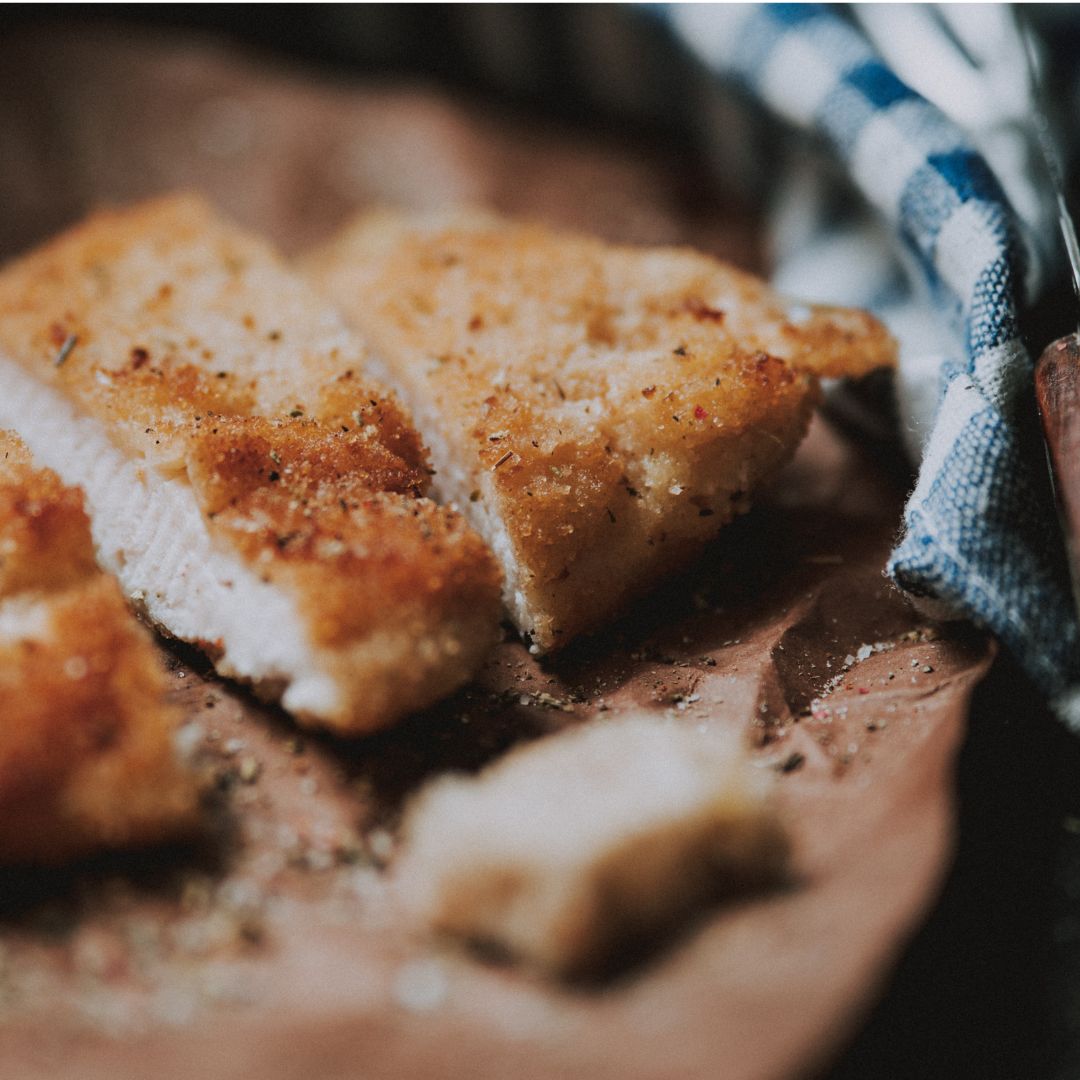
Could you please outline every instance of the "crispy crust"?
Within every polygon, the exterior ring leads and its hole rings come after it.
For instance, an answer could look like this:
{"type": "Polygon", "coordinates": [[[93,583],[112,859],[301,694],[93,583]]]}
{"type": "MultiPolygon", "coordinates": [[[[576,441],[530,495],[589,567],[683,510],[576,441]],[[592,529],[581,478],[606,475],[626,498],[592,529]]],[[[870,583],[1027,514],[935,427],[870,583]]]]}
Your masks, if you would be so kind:
{"type": "Polygon", "coordinates": [[[880,324],[865,312],[788,304],[756,279],[687,249],[627,249],[476,214],[418,219],[380,213],[362,218],[306,263],[307,274],[334,299],[368,339],[385,374],[407,399],[433,449],[441,495],[459,501],[502,559],[507,582],[505,599],[519,626],[544,650],[602,623],[627,600],[686,559],[748,504],[748,492],[787,461],[804,433],[822,376],[857,375],[894,362],[894,344],[880,324]]]}
{"type": "Polygon", "coordinates": [[[97,569],[80,493],[62,485],[51,471],[34,469],[26,451],[14,437],[0,431],[0,622],[0,696],[4,722],[0,734],[0,860],[50,862],[102,846],[152,842],[189,830],[196,820],[197,792],[193,777],[178,761],[171,740],[180,713],[165,702],[165,675],[148,633],[134,620],[115,582],[97,569]]]}
{"type": "Polygon", "coordinates": [[[483,654],[475,646],[490,641],[497,614],[498,581],[489,551],[459,516],[416,494],[427,482],[427,472],[394,456],[386,447],[363,433],[301,419],[272,420],[221,417],[199,434],[188,454],[188,473],[204,513],[213,520],[214,528],[269,579],[294,593],[316,645],[336,655],[335,678],[372,719],[372,727],[402,711],[402,700],[424,704],[456,688],[483,654]],[[396,635],[407,656],[419,641],[430,643],[413,664],[399,665],[391,680],[371,679],[363,656],[352,653],[353,644],[369,642],[396,635]]]}
{"type": "Polygon", "coordinates": [[[19,440],[6,432],[0,431],[0,602],[21,593],[38,592],[59,592],[86,581],[97,572],[88,520],[80,491],[63,485],[52,471],[33,469],[30,456],[19,440]]]}
{"type": "MultiPolygon", "coordinates": [[[[174,196],[125,211],[102,213],[7,269],[0,279],[0,348],[106,426],[110,438],[134,459],[147,462],[163,476],[190,483],[215,541],[239,554],[257,575],[290,594],[324,671],[330,671],[340,691],[334,711],[300,718],[353,733],[383,726],[464,683],[497,636],[499,577],[492,557],[456,514],[421,497],[428,484],[427,455],[412,424],[394,397],[362,378],[363,351],[343,322],[263,244],[224,224],[198,199],[174,196]]],[[[274,697],[284,687],[265,684],[258,689],[274,697]]],[[[213,653],[216,641],[200,642],[213,653]]]]}

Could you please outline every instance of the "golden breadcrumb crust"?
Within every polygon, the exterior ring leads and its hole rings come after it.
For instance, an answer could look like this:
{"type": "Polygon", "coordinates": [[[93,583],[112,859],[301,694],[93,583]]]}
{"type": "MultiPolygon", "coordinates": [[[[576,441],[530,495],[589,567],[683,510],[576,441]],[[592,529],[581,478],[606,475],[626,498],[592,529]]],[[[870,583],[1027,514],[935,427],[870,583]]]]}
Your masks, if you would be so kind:
{"type": "Polygon", "coordinates": [[[58,592],[84,582],[97,572],[89,526],[80,492],[61,483],[55,472],[32,469],[29,454],[15,436],[0,430],[0,602],[19,593],[58,592]]]}
{"type": "Polygon", "coordinates": [[[302,718],[352,732],[378,728],[458,687],[470,677],[497,636],[500,580],[492,555],[456,514],[421,497],[429,482],[426,451],[398,400],[363,377],[363,349],[335,312],[287,269],[268,247],[219,220],[201,200],[181,195],[94,217],[0,274],[0,348],[107,425],[114,442],[168,476],[187,476],[214,536],[240,553],[262,578],[291,593],[326,666],[334,669],[343,704],[337,714],[302,718]]]}
{"type": "Polygon", "coordinates": [[[97,569],[79,491],[62,486],[53,472],[35,469],[15,437],[0,431],[0,818],[0,861],[51,862],[103,846],[153,842],[191,829],[196,817],[197,793],[193,775],[179,763],[171,741],[180,713],[165,702],[166,682],[160,659],[147,631],[131,615],[116,583],[97,569]]]}
{"type": "Polygon", "coordinates": [[[385,213],[364,216],[305,264],[309,277],[335,300],[372,347],[377,368],[405,396],[433,450],[439,493],[461,504],[504,562],[507,604],[520,627],[547,650],[598,624],[689,556],[748,504],[748,493],[785,463],[804,434],[821,376],[857,375],[894,362],[895,346],[883,326],[864,312],[788,303],[754,277],[687,249],[632,249],[476,214],[415,218],[385,213]]]}

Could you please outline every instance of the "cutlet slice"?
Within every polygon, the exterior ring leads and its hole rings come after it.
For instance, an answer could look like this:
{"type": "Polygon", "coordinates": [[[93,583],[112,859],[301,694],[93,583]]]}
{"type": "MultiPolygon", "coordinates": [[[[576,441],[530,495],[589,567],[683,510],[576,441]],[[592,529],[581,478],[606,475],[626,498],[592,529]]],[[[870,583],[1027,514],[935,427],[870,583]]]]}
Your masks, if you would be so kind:
{"type": "Polygon", "coordinates": [[[575,977],[601,975],[621,960],[634,959],[710,902],[780,880],[786,861],[786,839],[770,798],[771,779],[752,765],[740,738],[735,733],[697,730],[641,714],[617,720],[595,721],[514,750],[474,777],[442,777],[423,790],[407,810],[399,876],[402,894],[418,918],[436,930],[499,949],[549,973],[575,977]]]}
{"type": "Polygon", "coordinates": [[[363,349],[331,308],[288,270],[269,247],[223,221],[195,197],[170,197],[124,211],[102,213],[0,272],[0,424],[17,430],[39,461],[85,491],[98,558],[161,629],[207,650],[223,674],[243,679],[306,722],[353,734],[381,727],[455,689],[469,678],[498,633],[499,578],[491,555],[458,515],[423,498],[429,472],[422,442],[394,397],[365,378],[363,349]]]}
{"type": "Polygon", "coordinates": [[[0,852],[1,861],[51,862],[100,847],[152,842],[182,834],[196,822],[197,792],[193,776],[179,760],[172,744],[179,713],[166,702],[165,672],[148,632],[136,622],[116,582],[98,569],[80,492],[61,484],[55,473],[35,468],[27,451],[13,435],[0,431],[0,852]]]}
{"type": "Polygon", "coordinates": [[[307,275],[335,301],[372,348],[372,369],[402,393],[432,450],[437,494],[460,505],[495,551],[504,567],[506,604],[520,629],[542,650],[555,648],[599,624],[688,559],[749,503],[751,492],[790,458],[807,427],[821,376],[859,375],[894,362],[894,345],[882,325],[861,311],[790,304],[753,277],[687,249],[633,249],[477,214],[414,217],[384,213],[363,217],[306,262],[307,275]]]}

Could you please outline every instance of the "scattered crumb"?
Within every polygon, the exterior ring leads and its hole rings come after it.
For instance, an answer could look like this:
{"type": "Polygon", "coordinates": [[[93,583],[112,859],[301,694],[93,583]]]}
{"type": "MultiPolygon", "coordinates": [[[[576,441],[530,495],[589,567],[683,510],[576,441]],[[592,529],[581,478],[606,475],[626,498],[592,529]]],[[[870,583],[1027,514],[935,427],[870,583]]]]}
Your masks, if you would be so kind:
{"type": "Polygon", "coordinates": [[[425,959],[412,961],[402,966],[396,973],[393,984],[393,995],[398,1004],[409,1011],[418,1013],[429,1012],[441,1006],[447,998],[449,986],[445,971],[437,961],[425,959]]]}
{"type": "Polygon", "coordinates": [[[243,783],[250,784],[255,782],[260,774],[261,770],[261,765],[254,757],[246,757],[240,760],[238,774],[240,779],[243,783]]]}

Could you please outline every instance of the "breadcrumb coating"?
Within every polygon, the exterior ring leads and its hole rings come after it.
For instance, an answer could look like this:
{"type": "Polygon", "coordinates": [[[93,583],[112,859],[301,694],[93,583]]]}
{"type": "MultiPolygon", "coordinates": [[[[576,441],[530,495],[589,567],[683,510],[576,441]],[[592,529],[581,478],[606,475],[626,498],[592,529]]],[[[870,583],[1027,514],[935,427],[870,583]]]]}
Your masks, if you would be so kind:
{"type": "Polygon", "coordinates": [[[179,760],[171,739],[181,715],[166,702],[166,673],[148,632],[134,620],[115,581],[97,569],[80,492],[62,485],[54,473],[34,468],[28,453],[15,437],[0,431],[0,702],[0,860],[49,863],[105,846],[150,843],[189,831],[196,822],[198,795],[194,778],[179,760]]]}
{"type": "MultiPolygon", "coordinates": [[[[264,244],[225,223],[196,197],[174,196],[122,211],[101,213],[0,273],[0,351],[103,427],[111,443],[157,479],[183,486],[194,498],[215,546],[238,557],[255,582],[286,596],[299,626],[279,628],[297,641],[280,645],[273,665],[237,659],[227,635],[215,627],[183,629],[157,594],[164,584],[152,577],[135,581],[130,551],[111,552],[124,587],[144,598],[147,613],[169,632],[196,641],[219,660],[225,673],[248,679],[266,696],[279,697],[293,681],[322,686],[294,708],[301,720],[351,733],[382,727],[457,688],[471,676],[498,634],[500,578],[491,554],[457,514],[422,497],[429,484],[428,453],[398,400],[365,377],[363,347],[335,313],[264,244]]],[[[241,602],[227,595],[233,575],[217,573],[218,611],[241,602]]],[[[87,485],[92,515],[114,511],[96,503],[87,485]]],[[[172,610],[184,607],[183,588],[176,588],[172,610]]]]}
{"type": "Polygon", "coordinates": [[[555,648],[601,623],[692,555],[748,504],[751,492],[789,459],[807,427],[821,376],[858,375],[894,363],[895,346],[881,324],[861,311],[788,303],[756,278],[688,249],[623,247],[479,214],[408,216],[380,213],[362,217],[305,262],[306,271],[366,337],[381,375],[404,395],[433,451],[439,494],[460,504],[500,557],[506,580],[504,599],[519,627],[543,650],[555,648]]]}

